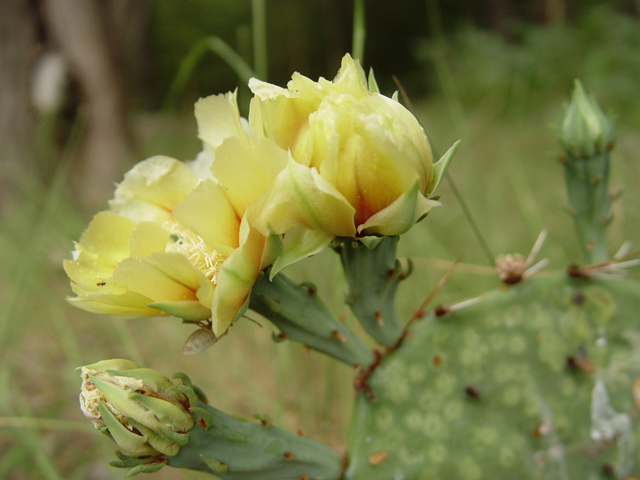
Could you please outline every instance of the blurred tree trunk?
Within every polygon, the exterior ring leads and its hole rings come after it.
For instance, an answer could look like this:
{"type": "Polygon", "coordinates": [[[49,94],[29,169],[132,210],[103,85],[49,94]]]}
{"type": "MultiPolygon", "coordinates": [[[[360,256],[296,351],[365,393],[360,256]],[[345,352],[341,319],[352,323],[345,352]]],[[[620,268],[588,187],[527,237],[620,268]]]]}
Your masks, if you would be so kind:
{"type": "Polygon", "coordinates": [[[2,0],[0,7],[0,133],[0,163],[1,167],[0,180],[0,204],[7,208],[13,197],[11,187],[20,176],[21,170],[28,166],[33,157],[32,140],[34,124],[30,109],[29,94],[31,68],[37,52],[37,12],[28,0],[2,0]]]}
{"type": "Polygon", "coordinates": [[[504,38],[509,38],[511,34],[510,27],[510,22],[514,14],[514,6],[511,0],[489,0],[488,4],[489,8],[489,18],[492,29],[501,34],[504,38]]]}
{"type": "MultiPolygon", "coordinates": [[[[146,22],[147,2],[140,0],[135,1],[121,0],[102,2],[94,0],[43,0],[43,13],[47,29],[62,50],[72,67],[72,73],[77,79],[81,87],[87,111],[87,123],[81,155],[82,166],[76,179],[82,204],[91,211],[103,206],[112,193],[114,182],[119,181],[134,159],[131,137],[125,119],[126,92],[123,79],[123,70],[137,62],[126,62],[127,57],[124,45],[132,43],[144,44],[136,35],[144,35],[147,30],[137,23],[146,22]],[[136,4],[144,8],[134,8],[136,4]],[[131,12],[143,12],[138,15],[131,12]]],[[[128,78],[137,77],[134,72],[128,78]]]]}

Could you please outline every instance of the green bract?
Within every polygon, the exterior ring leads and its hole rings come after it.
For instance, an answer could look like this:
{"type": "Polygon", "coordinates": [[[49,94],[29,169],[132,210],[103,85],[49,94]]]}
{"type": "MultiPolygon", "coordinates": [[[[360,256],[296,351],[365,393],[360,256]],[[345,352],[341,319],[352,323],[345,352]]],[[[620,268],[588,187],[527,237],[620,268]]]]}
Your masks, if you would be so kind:
{"type": "Polygon", "coordinates": [[[195,424],[188,410],[190,402],[186,394],[180,393],[178,387],[183,385],[180,380],[171,381],[155,370],[142,368],[129,360],[115,359],[102,361],[91,365],[81,367],[82,384],[80,398],[80,406],[86,417],[90,419],[97,428],[110,434],[124,454],[133,456],[156,455],[176,455],[180,447],[188,441],[186,434],[195,424]]]}
{"type": "Polygon", "coordinates": [[[576,80],[574,89],[570,103],[565,107],[558,130],[559,138],[563,148],[571,155],[578,157],[583,156],[589,156],[609,150],[614,139],[614,128],[613,123],[609,117],[605,115],[593,98],[588,97],[580,81],[576,80]]]}

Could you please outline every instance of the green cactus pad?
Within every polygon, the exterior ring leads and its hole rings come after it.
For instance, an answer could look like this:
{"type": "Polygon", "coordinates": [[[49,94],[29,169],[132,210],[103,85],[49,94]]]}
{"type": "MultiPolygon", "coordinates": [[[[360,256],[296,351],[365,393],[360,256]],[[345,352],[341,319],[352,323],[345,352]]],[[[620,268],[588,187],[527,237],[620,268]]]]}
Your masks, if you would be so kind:
{"type": "Polygon", "coordinates": [[[349,460],[345,480],[455,480],[510,479],[589,480],[621,478],[640,474],[640,432],[637,402],[640,379],[640,284],[629,281],[572,278],[565,274],[553,274],[490,292],[476,303],[438,317],[433,315],[418,322],[399,349],[385,357],[367,381],[376,398],[373,402],[362,391],[357,398],[349,440],[349,460]]]}

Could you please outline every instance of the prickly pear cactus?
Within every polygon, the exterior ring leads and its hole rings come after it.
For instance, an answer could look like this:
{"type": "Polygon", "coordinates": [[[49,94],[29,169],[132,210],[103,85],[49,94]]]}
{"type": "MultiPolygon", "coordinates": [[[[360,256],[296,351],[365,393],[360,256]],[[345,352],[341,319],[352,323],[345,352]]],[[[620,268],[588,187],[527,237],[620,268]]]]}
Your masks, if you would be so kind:
{"type": "Polygon", "coordinates": [[[372,400],[362,391],[357,399],[349,441],[349,463],[344,478],[350,480],[473,480],[501,478],[571,480],[621,478],[640,474],[640,460],[637,446],[640,441],[637,417],[640,382],[640,285],[630,281],[573,278],[564,273],[535,278],[485,294],[478,302],[454,312],[426,317],[416,324],[400,348],[385,357],[367,381],[376,399],[372,400]]]}

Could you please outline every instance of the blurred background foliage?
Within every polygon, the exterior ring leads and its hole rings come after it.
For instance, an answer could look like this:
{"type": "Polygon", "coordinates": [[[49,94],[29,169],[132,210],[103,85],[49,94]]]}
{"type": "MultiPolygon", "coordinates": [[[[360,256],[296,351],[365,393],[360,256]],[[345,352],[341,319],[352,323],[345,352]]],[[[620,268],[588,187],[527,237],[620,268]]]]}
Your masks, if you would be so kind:
{"type": "MultiPolygon", "coordinates": [[[[233,69],[210,50],[199,58],[171,104],[167,100],[180,66],[203,38],[217,35],[249,64],[253,65],[252,2],[248,0],[129,0],[4,0],[0,12],[0,326],[0,479],[118,479],[126,473],[106,466],[115,448],[83,420],[76,403],[80,380],[73,368],[105,358],[127,357],[168,374],[185,370],[208,394],[215,407],[250,419],[255,412],[268,413],[276,423],[292,431],[300,429],[343,453],[352,397],[351,370],[291,342],[272,343],[269,327],[240,321],[219,345],[193,358],[179,354],[190,329],[169,318],[126,321],[106,318],[72,309],[63,300],[71,292],[61,265],[94,212],[105,207],[114,185],[135,162],[158,153],[188,161],[200,150],[191,107],[197,98],[230,90],[242,84],[233,69]]],[[[421,1],[365,0],[367,41],[363,64],[374,69],[382,91],[390,96],[400,83],[440,155],[459,137],[464,140],[450,171],[494,253],[519,252],[526,255],[542,227],[551,232],[541,255],[551,258],[551,270],[581,261],[566,204],[553,127],[576,76],[607,110],[617,112],[618,138],[613,157],[611,189],[626,193],[614,206],[615,217],[610,232],[611,249],[638,238],[640,219],[638,152],[640,148],[640,4],[636,1],[555,0],[421,1]]],[[[436,298],[436,304],[462,300],[499,284],[446,182],[440,189],[443,205],[402,239],[400,254],[413,257],[417,271],[400,289],[399,308],[406,319],[428,294],[451,262],[464,253],[463,263],[436,298]]],[[[313,78],[335,76],[342,55],[351,49],[353,4],[342,0],[266,0],[268,81],[284,86],[294,70],[313,78]]],[[[328,251],[290,268],[287,273],[297,279],[314,280],[333,311],[353,323],[342,301],[344,286],[335,254],[328,251]]],[[[250,96],[246,85],[238,87],[244,113],[250,96]]],[[[181,473],[181,478],[211,478],[204,475],[181,473]]],[[[168,468],[155,477],[176,478],[168,468]]]]}

